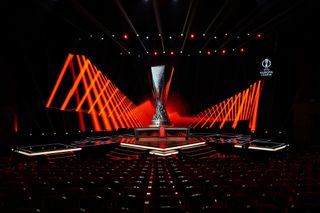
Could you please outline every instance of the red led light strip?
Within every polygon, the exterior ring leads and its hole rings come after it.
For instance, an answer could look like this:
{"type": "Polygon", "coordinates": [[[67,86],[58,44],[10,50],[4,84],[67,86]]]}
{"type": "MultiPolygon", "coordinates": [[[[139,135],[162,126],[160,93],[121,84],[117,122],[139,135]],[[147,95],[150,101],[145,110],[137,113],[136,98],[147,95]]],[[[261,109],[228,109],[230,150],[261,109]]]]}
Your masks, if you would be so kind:
{"type": "Polygon", "coordinates": [[[75,111],[79,113],[79,124],[81,131],[85,131],[86,128],[84,123],[83,112],[91,115],[92,124],[95,131],[100,131],[105,130],[109,131],[116,130],[119,128],[129,128],[142,127],[148,125],[148,122],[142,110],[136,107],[134,103],[129,100],[105,75],[84,56],[69,54],[66,60],[50,96],[46,105],[47,108],[58,108],[65,111],[75,111]],[[67,71],[70,70],[72,77],[72,85],[64,96],[64,97],[57,95],[62,84],[62,81],[68,81],[67,71]],[[54,107],[54,102],[62,101],[60,107],[54,107]]]}
{"type": "Polygon", "coordinates": [[[223,128],[226,122],[232,121],[232,128],[236,128],[239,121],[244,120],[249,121],[249,128],[251,132],[255,132],[257,123],[258,113],[258,108],[260,95],[262,87],[262,83],[260,79],[259,81],[253,84],[247,89],[203,111],[197,114],[193,120],[187,127],[194,128],[198,127],[203,128],[207,127],[212,128],[214,124],[218,122],[220,123],[219,128],[223,128]]]}

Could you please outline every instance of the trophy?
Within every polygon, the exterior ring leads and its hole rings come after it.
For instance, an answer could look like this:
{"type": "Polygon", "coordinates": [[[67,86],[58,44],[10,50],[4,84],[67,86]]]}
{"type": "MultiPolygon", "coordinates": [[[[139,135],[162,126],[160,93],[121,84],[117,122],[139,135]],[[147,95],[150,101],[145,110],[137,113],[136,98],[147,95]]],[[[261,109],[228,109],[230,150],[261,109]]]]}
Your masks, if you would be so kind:
{"type": "Polygon", "coordinates": [[[166,126],[170,125],[170,121],[166,110],[166,102],[168,95],[171,81],[174,69],[173,67],[162,65],[158,65],[160,66],[152,66],[151,69],[151,76],[152,84],[153,96],[155,100],[155,113],[154,113],[150,127],[153,127],[166,126]]]}

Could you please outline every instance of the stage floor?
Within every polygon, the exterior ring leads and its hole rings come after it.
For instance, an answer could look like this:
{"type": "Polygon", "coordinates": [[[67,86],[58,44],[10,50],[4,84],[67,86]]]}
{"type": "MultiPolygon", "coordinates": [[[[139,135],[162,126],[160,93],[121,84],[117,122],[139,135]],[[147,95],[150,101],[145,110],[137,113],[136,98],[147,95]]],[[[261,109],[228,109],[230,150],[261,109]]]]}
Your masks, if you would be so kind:
{"type": "Polygon", "coordinates": [[[97,136],[87,137],[81,140],[73,141],[71,144],[57,143],[29,146],[21,146],[13,148],[12,151],[28,156],[46,155],[71,152],[80,151],[83,149],[90,147],[94,147],[105,146],[113,144],[119,144],[119,146],[148,150],[150,154],[153,154],[165,156],[178,153],[180,149],[186,149],[207,144],[217,144],[221,145],[225,144],[230,145],[236,149],[240,148],[242,149],[257,150],[269,152],[275,152],[283,149],[290,145],[285,143],[272,141],[271,139],[252,139],[250,135],[238,134],[232,134],[226,133],[222,134],[208,133],[190,133],[189,137],[179,136],[163,138],[155,137],[151,137],[136,139],[133,134],[117,134],[109,136],[97,136]]]}

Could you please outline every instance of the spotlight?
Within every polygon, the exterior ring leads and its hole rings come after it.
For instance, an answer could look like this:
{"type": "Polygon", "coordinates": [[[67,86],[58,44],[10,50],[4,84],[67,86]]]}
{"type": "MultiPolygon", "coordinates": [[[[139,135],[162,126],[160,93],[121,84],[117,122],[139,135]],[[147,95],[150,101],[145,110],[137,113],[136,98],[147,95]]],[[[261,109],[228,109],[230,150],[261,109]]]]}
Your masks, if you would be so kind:
{"type": "Polygon", "coordinates": [[[181,55],[183,52],[184,51],[180,51],[181,55]]]}
{"type": "Polygon", "coordinates": [[[184,34],[182,33],[180,34],[181,38],[184,34]]]}
{"type": "Polygon", "coordinates": [[[163,51],[163,55],[164,54],[167,52],[163,51]]]}
{"type": "Polygon", "coordinates": [[[226,54],[226,49],[223,49],[221,52],[223,55],[226,54]]]}
{"type": "Polygon", "coordinates": [[[244,48],[240,48],[240,52],[243,53],[245,52],[245,49],[244,48]]]}
{"type": "Polygon", "coordinates": [[[195,34],[193,33],[190,34],[190,39],[195,39],[195,34]]]}
{"type": "Polygon", "coordinates": [[[262,36],[262,34],[260,33],[256,35],[257,38],[261,38],[262,36]]]}
{"type": "Polygon", "coordinates": [[[29,136],[32,136],[32,133],[30,133],[29,136]]]}
{"type": "Polygon", "coordinates": [[[172,39],[172,36],[169,36],[169,39],[172,39]]]}
{"type": "Polygon", "coordinates": [[[149,38],[149,36],[146,36],[147,41],[149,38]]]}
{"type": "Polygon", "coordinates": [[[136,34],[137,37],[139,37],[139,34],[136,34]]]}
{"type": "Polygon", "coordinates": [[[114,33],[113,35],[112,33],[112,37],[115,37],[114,33]]]}
{"type": "Polygon", "coordinates": [[[207,55],[211,55],[211,51],[209,49],[207,52],[207,55]]]}
{"type": "Polygon", "coordinates": [[[173,56],[174,55],[174,51],[170,51],[170,55],[173,56]]]}
{"type": "Polygon", "coordinates": [[[205,33],[202,34],[204,38],[206,35],[205,33]]]}
{"type": "Polygon", "coordinates": [[[157,53],[159,52],[155,51],[153,52],[154,56],[157,56],[159,54],[157,53]]]}
{"type": "Polygon", "coordinates": [[[214,36],[214,39],[217,39],[217,36],[214,36]]]}
{"type": "Polygon", "coordinates": [[[123,39],[127,40],[128,38],[128,34],[124,34],[123,37],[123,39]]]}
{"type": "Polygon", "coordinates": [[[161,34],[159,34],[159,37],[161,37],[161,34]]]}

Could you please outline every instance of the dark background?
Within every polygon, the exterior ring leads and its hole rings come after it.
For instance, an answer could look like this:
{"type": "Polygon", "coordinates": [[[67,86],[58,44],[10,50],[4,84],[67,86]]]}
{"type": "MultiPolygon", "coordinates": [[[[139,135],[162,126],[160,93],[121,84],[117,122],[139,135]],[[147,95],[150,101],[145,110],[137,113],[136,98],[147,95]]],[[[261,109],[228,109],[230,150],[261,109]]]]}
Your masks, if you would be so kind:
{"type": "Polygon", "coordinates": [[[88,58],[132,101],[137,105],[151,97],[151,88],[147,76],[151,65],[166,64],[176,67],[169,93],[186,103],[185,109],[182,114],[188,116],[193,115],[247,88],[251,84],[260,79],[261,61],[265,58],[271,59],[274,75],[270,78],[265,79],[259,109],[257,134],[275,137],[280,134],[290,143],[317,145],[317,132],[319,128],[319,67],[318,63],[319,51],[319,33],[316,33],[319,22],[319,9],[315,0],[293,0],[289,1],[265,0],[233,0],[228,1],[196,0],[133,0],[111,1],[85,0],[43,0],[13,1],[5,0],[1,7],[1,33],[0,62],[1,68],[0,89],[1,93],[0,114],[0,138],[1,144],[11,143],[14,134],[30,135],[50,134],[54,132],[77,131],[78,127],[76,114],[45,108],[46,103],[68,53],[83,54],[88,58]],[[157,9],[163,42],[166,53],[162,53],[163,49],[154,8],[157,9]],[[131,28],[122,11],[125,11],[136,32],[131,28]],[[137,32],[146,49],[151,53],[147,53],[137,38],[137,32]],[[15,133],[14,122],[16,118],[19,132],[15,133]],[[195,33],[195,39],[188,38],[189,33],[195,33]],[[128,41],[122,38],[125,32],[129,37],[128,41]],[[152,55],[153,51],[159,51],[159,56],[152,55]],[[221,54],[222,48],[227,50],[225,55],[221,54]],[[174,56],[169,55],[170,50],[175,52],[174,56]],[[238,50],[245,47],[244,54],[238,50]],[[211,56],[205,53],[211,49],[211,56]],[[182,55],[179,51],[184,47],[182,55]],[[189,16],[185,22],[189,10],[189,16]]]}

